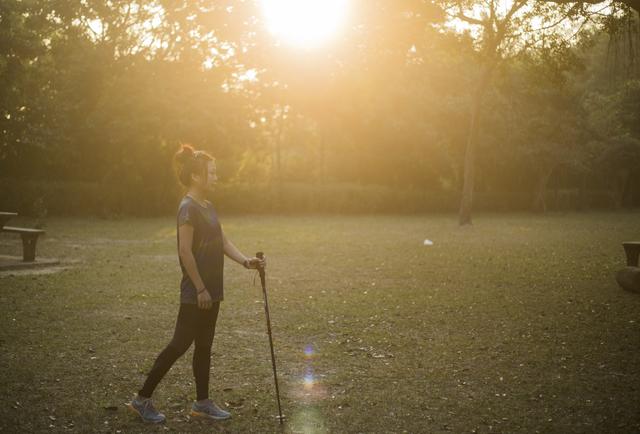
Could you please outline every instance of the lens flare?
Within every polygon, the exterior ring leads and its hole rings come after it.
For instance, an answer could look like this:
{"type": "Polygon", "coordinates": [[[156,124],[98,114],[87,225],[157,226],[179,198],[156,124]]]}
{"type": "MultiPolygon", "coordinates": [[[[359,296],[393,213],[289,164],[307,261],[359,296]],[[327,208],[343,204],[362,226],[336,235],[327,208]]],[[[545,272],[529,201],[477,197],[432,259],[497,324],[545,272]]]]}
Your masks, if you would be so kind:
{"type": "Polygon", "coordinates": [[[314,344],[308,344],[303,347],[304,367],[301,380],[295,384],[298,385],[291,391],[291,395],[297,399],[307,404],[311,404],[317,402],[326,398],[328,393],[327,388],[322,385],[320,377],[324,375],[319,376],[314,373],[313,360],[317,355],[317,351],[314,344]]]}
{"type": "Polygon", "coordinates": [[[313,388],[315,381],[314,383],[314,379],[313,374],[307,373],[309,374],[305,374],[303,382],[304,386],[305,389],[310,390],[313,388]]]}
{"type": "Polygon", "coordinates": [[[314,354],[314,350],[312,345],[310,344],[309,344],[305,347],[304,352],[305,356],[307,359],[311,358],[314,354]]]}

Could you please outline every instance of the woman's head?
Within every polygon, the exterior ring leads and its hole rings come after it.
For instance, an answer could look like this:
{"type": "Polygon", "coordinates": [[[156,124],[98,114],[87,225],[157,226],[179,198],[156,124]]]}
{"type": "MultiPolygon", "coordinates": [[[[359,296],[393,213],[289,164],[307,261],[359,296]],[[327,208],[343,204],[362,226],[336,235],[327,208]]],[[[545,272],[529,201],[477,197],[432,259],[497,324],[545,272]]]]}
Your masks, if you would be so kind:
{"type": "Polygon", "coordinates": [[[182,185],[188,188],[194,187],[204,190],[213,190],[215,184],[217,180],[215,163],[215,159],[208,153],[204,151],[196,151],[190,144],[181,144],[180,149],[174,154],[174,168],[179,181],[182,185]]]}

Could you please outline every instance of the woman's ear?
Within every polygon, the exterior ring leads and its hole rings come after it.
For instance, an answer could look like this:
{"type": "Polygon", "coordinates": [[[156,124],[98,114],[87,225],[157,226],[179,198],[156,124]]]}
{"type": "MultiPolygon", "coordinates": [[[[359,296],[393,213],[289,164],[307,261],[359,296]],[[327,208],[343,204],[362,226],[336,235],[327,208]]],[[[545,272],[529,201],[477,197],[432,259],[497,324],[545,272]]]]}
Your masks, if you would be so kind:
{"type": "Polygon", "coordinates": [[[194,173],[193,174],[192,172],[191,177],[192,182],[199,185],[202,184],[202,179],[201,175],[194,173]]]}

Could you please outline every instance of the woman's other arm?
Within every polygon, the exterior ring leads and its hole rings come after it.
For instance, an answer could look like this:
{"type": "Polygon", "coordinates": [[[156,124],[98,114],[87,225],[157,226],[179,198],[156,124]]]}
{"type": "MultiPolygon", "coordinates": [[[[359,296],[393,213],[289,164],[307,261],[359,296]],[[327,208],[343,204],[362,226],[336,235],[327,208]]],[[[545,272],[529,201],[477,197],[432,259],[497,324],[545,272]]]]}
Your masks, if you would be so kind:
{"type": "Polygon", "coordinates": [[[239,264],[244,265],[245,261],[246,260],[250,259],[240,252],[234,244],[228,239],[223,230],[222,232],[223,243],[224,249],[224,253],[229,257],[239,264]]]}
{"type": "Polygon", "coordinates": [[[242,253],[239,250],[226,236],[222,231],[224,250],[225,254],[236,262],[244,266],[247,260],[249,266],[246,268],[257,268],[258,265],[262,267],[266,266],[265,260],[260,260],[257,258],[251,258],[247,257],[242,253]]]}
{"type": "MultiPolygon", "coordinates": [[[[180,257],[185,268],[198,293],[198,301],[200,305],[200,297],[202,289],[206,287],[199,273],[195,259],[192,252],[193,233],[195,229],[189,223],[180,225],[178,229],[179,233],[179,240],[180,240],[178,248],[180,257]]],[[[204,297],[209,298],[209,302],[211,297],[204,297]]],[[[204,291],[207,296],[209,295],[204,291]]]]}

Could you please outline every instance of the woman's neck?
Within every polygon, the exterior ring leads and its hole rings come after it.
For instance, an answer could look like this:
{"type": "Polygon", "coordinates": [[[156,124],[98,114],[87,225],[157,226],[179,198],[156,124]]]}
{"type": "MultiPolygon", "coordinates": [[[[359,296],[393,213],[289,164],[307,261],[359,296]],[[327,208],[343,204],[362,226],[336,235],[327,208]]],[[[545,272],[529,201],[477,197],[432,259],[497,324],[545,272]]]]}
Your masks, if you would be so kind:
{"type": "Polygon", "coordinates": [[[199,189],[189,189],[187,193],[190,196],[198,202],[203,205],[205,204],[205,196],[203,192],[198,190],[199,189]]]}

